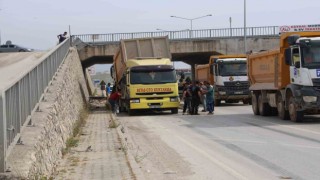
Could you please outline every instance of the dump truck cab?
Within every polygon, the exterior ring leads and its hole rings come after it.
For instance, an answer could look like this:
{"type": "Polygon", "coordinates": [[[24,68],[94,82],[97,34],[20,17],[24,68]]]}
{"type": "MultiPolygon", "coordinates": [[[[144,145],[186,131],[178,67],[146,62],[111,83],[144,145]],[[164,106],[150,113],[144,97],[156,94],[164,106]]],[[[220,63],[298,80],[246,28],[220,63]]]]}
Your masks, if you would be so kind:
{"type": "Polygon", "coordinates": [[[287,92],[295,93],[294,94],[296,98],[297,110],[300,111],[304,111],[308,109],[315,109],[320,106],[320,99],[317,97],[320,97],[320,37],[303,37],[303,34],[294,34],[287,37],[287,42],[289,45],[289,47],[285,49],[285,60],[286,64],[290,66],[290,83],[287,87],[287,92]]]}
{"type": "Polygon", "coordinates": [[[280,35],[280,45],[278,49],[261,52],[257,53],[253,53],[248,56],[248,75],[250,82],[250,88],[252,95],[252,108],[255,115],[260,115],[265,116],[277,114],[281,119],[289,119],[294,122],[298,122],[303,120],[305,114],[319,114],[320,110],[320,31],[309,31],[297,32],[285,32],[280,35]]]}
{"type": "Polygon", "coordinates": [[[245,55],[233,55],[235,56],[227,55],[222,56],[212,56],[209,63],[210,65],[210,70],[213,75],[213,81],[215,85],[215,104],[220,106],[221,100],[223,100],[228,103],[236,103],[242,100],[244,104],[250,103],[249,88],[249,84],[247,74],[247,60],[245,55]]]}

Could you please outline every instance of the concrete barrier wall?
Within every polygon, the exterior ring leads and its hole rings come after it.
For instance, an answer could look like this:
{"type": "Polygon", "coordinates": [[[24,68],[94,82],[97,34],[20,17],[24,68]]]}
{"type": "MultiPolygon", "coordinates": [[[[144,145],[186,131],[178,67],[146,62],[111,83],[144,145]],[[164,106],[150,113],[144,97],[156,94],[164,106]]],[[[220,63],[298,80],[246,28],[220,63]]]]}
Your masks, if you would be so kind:
{"type": "Polygon", "coordinates": [[[33,124],[25,128],[21,135],[23,137],[21,145],[16,145],[8,159],[8,164],[10,173],[6,173],[7,177],[38,179],[51,176],[55,169],[57,161],[62,158],[62,149],[66,147],[66,141],[72,134],[75,122],[79,120],[80,113],[84,108],[85,103],[88,102],[89,95],[79,57],[76,50],[71,47],[69,54],[61,67],[58,71],[46,93],[43,100],[40,104],[39,112],[34,113],[32,120],[33,124]]]}
{"type": "Polygon", "coordinates": [[[95,88],[93,83],[92,80],[91,76],[88,70],[86,68],[85,72],[85,76],[86,80],[89,93],[91,96],[93,95],[95,88]]]}

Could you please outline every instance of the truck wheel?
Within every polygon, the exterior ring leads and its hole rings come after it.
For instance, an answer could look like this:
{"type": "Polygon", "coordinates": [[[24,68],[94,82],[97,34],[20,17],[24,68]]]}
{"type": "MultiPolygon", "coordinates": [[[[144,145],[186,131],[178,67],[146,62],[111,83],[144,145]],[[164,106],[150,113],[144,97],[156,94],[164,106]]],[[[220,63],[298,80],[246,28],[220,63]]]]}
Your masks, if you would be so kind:
{"type": "Polygon", "coordinates": [[[285,105],[283,100],[282,102],[282,98],[281,94],[278,94],[277,97],[277,105],[278,117],[283,120],[287,120],[291,117],[289,117],[289,113],[286,109],[285,111],[285,105]]]}
{"type": "Polygon", "coordinates": [[[258,105],[258,101],[257,96],[258,95],[254,94],[252,96],[252,102],[251,100],[252,104],[252,108],[254,115],[259,115],[260,113],[259,112],[258,105]]]}
{"type": "Polygon", "coordinates": [[[134,110],[133,110],[129,108],[127,108],[127,111],[129,116],[133,116],[134,114],[134,110]]]}
{"type": "Polygon", "coordinates": [[[302,111],[297,111],[296,102],[295,104],[294,98],[292,95],[289,100],[289,113],[291,121],[296,122],[300,122],[302,121],[304,116],[304,112],[302,111]]]}
{"type": "Polygon", "coordinates": [[[260,115],[265,116],[270,115],[271,111],[271,106],[270,108],[269,104],[265,103],[263,103],[262,98],[262,94],[259,94],[258,99],[258,107],[260,115]]]}
{"type": "Polygon", "coordinates": [[[233,101],[231,100],[227,100],[224,102],[229,103],[233,103],[233,101]]]}
{"type": "Polygon", "coordinates": [[[249,99],[244,99],[243,102],[243,104],[249,104],[249,99]]]}
{"type": "Polygon", "coordinates": [[[171,108],[171,113],[174,114],[178,114],[178,108],[173,108],[172,110],[171,108]]]}
{"type": "Polygon", "coordinates": [[[220,99],[216,99],[215,101],[214,99],[215,106],[220,106],[221,104],[221,100],[220,99]]]}

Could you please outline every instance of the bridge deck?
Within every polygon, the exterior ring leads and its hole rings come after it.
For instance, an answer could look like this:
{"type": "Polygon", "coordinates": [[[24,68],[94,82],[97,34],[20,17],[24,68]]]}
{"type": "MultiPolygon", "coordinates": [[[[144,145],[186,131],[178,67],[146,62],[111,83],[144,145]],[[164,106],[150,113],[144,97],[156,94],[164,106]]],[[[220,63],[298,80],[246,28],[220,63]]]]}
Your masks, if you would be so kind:
{"type": "Polygon", "coordinates": [[[1,74],[0,79],[0,89],[2,89],[8,86],[13,83],[22,76],[26,73],[30,71],[32,67],[41,62],[41,58],[39,58],[45,54],[45,52],[24,52],[22,53],[1,53],[0,56],[0,70],[1,74]]]}

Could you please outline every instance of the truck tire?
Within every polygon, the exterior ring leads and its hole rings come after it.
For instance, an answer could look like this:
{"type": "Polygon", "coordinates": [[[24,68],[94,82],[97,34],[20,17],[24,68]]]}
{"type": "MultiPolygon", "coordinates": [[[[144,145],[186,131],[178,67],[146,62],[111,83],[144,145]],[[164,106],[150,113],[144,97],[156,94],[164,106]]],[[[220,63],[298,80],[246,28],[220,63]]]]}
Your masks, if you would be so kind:
{"type": "Polygon", "coordinates": [[[216,99],[214,100],[215,106],[220,106],[221,104],[221,100],[220,99],[216,99]]]}
{"type": "Polygon", "coordinates": [[[252,108],[254,115],[259,115],[260,113],[259,112],[258,103],[258,99],[256,94],[252,94],[252,101],[251,99],[252,104],[252,108]]]}
{"type": "Polygon", "coordinates": [[[283,100],[282,102],[282,97],[280,93],[277,96],[277,105],[278,117],[283,120],[288,120],[290,118],[288,110],[285,109],[285,104],[283,100]]]}
{"type": "Polygon", "coordinates": [[[127,108],[127,111],[129,116],[133,116],[135,112],[133,112],[135,111],[129,108],[127,108]]]}
{"type": "Polygon", "coordinates": [[[297,111],[297,107],[295,106],[297,106],[294,100],[294,98],[292,95],[289,99],[289,113],[291,121],[296,122],[300,122],[302,121],[304,116],[304,112],[302,111],[297,111]]]}
{"type": "Polygon", "coordinates": [[[271,111],[271,108],[268,103],[263,103],[262,98],[262,94],[259,94],[258,99],[258,104],[259,114],[263,116],[265,116],[270,115],[271,111]]]}
{"type": "Polygon", "coordinates": [[[250,104],[249,100],[250,101],[249,99],[245,99],[241,101],[244,103],[242,104],[250,104]]]}
{"type": "Polygon", "coordinates": [[[171,108],[171,113],[174,114],[178,114],[178,108],[173,108],[172,110],[171,108]]]}

